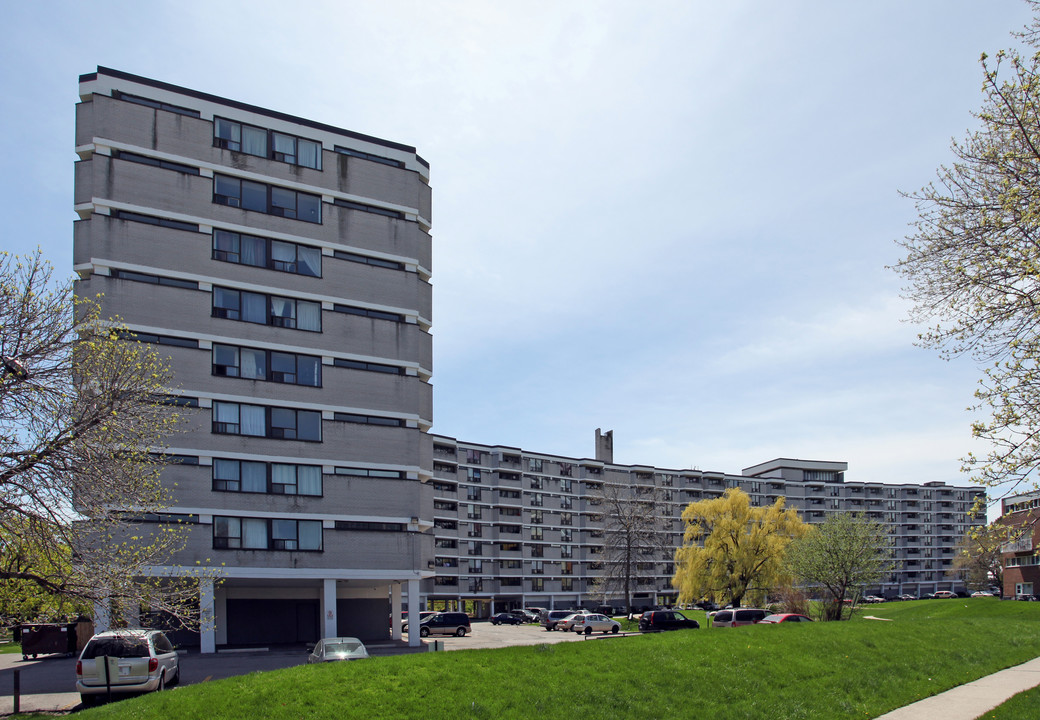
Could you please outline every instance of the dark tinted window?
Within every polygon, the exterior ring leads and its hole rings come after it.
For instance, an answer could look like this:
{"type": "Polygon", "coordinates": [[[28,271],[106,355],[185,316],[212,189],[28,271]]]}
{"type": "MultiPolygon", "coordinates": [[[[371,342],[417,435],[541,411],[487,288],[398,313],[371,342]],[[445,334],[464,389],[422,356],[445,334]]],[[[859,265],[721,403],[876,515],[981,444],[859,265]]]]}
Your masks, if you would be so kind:
{"type": "Polygon", "coordinates": [[[105,638],[93,639],[88,643],[83,652],[82,659],[93,659],[104,656],[128,658],[139,657],[150,657],[147,640],[140,637],[109,637],[105,638]]]}

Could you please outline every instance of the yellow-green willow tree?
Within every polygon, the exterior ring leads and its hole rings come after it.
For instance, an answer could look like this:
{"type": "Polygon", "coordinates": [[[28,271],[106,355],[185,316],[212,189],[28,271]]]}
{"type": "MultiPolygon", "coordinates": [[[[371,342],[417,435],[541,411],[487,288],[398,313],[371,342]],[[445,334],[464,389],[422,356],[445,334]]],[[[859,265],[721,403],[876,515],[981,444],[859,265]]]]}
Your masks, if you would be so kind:
{"type": "Polygon", "coordinates": [[[141,523],[140,518],[165,511],[170,503],[159,478],[164,438],[173,430],[179,418],[166,403],[173,375],[151,345],[124,339],[126,332],[117,322],[104,317],[96,300],[74,298],[72,280],[52,281],[52,270],[38,252],[25,258],[0,253],[0,583],[7,598],[41,592],[69,601],[52,605],[77,608],[110,601],[115,618],[138,606],[190,622],[197,614],[198,580],[175,581],[149,576],[152,567],[169,565],[172,555],[184,545],[185,530],[175,524],[141,523]]]}
{"type": "Polygon", "coordinates": [[[753,507],[747,494],[737,488],[731,488],[721,497],[692,503],[683,511],[682,518],[685,525],[683,546],[677,549],[675,555],[675,573],[671,584],[679,590],[679,603],[688,603],[707,597],[717,602],[729,602],[738,608],[747,594],[762,599],[769,590],[787,583],[790,579],[784,561],[787,548],[794,539],[804,535],[808,527],[793,509],[785,509],[785,499],[781,497],[771,506],[753,507]]]}

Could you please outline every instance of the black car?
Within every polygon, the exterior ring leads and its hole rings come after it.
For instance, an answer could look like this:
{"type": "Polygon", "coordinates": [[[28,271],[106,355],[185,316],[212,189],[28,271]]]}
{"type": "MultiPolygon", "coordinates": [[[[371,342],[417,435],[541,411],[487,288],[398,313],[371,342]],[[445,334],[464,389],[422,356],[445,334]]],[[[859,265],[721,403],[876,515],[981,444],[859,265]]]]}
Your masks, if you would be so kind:
{"type": "Polygon", "coordinates": [[[639,631],[644,632],[651,632],[684,629],[696,629],[700,627],[698,622],[687,618],[680,612],[669,610],[656,610],[643,613],[639,621],[639,631]]]}
{"type": "Polygon", "coordinates": [[[508,613],[498,613],[490,618],[490,622],[494,625],[504,624],[515,625],[523,624],[523,620],[518,616],[508,613]]]}

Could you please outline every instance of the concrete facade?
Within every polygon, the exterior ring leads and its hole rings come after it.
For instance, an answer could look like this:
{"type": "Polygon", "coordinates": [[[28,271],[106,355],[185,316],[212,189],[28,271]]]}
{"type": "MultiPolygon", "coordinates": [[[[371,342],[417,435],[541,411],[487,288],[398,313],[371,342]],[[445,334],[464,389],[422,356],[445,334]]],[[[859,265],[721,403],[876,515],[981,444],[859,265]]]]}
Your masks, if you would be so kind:
{"type": "Polygon", "coordinates": [[[399,636],[402,596],[417,610],[419,581],[432,575],[432,470],[431,214],[429,167],[412,147],[109,69],[81,76],[76,132],[74,261],[79,295],[103,294],[104,312],[121,318],[135,340],[152,343],[172,361],[176,385],[169,393],[187,419],[187,431],[174,436],[163,480],[173,491],[172,515],[191,527],[186,549],[176,557],[177,566],[222,566],[222,581],[202,594],[202,651],[221,645],[312,641],[326,635],[399,636]]]}
{"type": "Polygon", "coordinates": [[[890,595],[964,589],[949,573],[956,543],[971,526],[982,523],[967,514],[983,490],[929,482],[923,485],[844,481],[847,463],[780,459],[747,468],[741,474],[622,465],[611,463],[604,439],[614,436],[596,431],[597,460],[549,455],[511,447],[474,444],[439,435],[433,437],[435,565],[438,576],[422,583],[426,605],[435,609],[462,607],[478,615],[525,606],[568,608],[606,603],[623,610],[623,597],[617,591],[604,594],[596,584],[609,562],[603,551],[611,530],[603,498],[605,485],[629,489],[635,499],[653,497],[662,511],[656,521],[661,542],[639,549],[633,603],[636,607],[675,603],[677,593],[671,586],[674,550],[682,541],[681,512],[690,502],[722,496],[727,488],[738,487],[748,493],[755,506],[770,505],[780,496],[809,523],[821,523],[834,512],[860,512],[891,527],[889,547],[898,565],[890,576],[869,592],[890,595]]]}

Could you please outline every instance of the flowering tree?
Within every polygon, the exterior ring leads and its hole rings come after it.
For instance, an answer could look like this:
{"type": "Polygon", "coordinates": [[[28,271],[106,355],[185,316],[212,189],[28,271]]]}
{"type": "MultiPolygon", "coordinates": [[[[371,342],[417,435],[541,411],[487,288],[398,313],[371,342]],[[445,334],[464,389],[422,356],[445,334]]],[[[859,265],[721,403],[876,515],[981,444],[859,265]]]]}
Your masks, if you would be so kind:
{"type": "Polygon", "coordinates": [[[55,613],[110,601],[118,616],[136,606],[188,620],[198,614],[189,610],[197,601],[197,582],[147,577],[149,567],[167,564],[172,554],[183,545],[185,531],[174,524],[138,523],[145,515],[163,512],[170,502],[159,480],[162,441],[179,420],[165,403],[172,373],[148,345],[123,339],[125,332],[116,322],[103,318],[97,301],[74,297],[72,281],[52,282],[52,270],[38,252],[28,257],[0,255],[0,554],[0,582],[8,599],[47,595],[55,613]]]}

